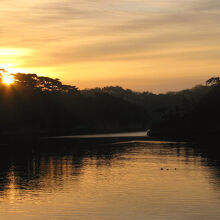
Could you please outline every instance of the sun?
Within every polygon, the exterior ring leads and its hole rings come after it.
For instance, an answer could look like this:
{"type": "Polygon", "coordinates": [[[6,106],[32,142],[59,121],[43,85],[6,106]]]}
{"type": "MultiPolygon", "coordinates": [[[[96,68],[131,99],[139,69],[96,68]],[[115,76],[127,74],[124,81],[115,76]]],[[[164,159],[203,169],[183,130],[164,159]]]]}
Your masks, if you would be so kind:
{"type": "Polygon", "coordinates": [[[12,74],[4,73],[2,75],[2,81],[4,84],[11,85],[14,81],[14,76],[12,74]]]}

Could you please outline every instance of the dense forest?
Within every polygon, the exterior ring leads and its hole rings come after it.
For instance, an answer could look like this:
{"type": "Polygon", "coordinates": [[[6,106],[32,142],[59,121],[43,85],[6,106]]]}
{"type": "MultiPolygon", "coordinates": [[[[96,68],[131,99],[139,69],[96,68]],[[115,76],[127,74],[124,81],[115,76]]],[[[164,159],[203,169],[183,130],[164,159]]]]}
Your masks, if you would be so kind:
{"type": "Polygon", "coordinates": [[[61,83],[59,79],[54,79],[47,77],[41,77],[34,74],[25,74],[21,73],[13,74],[14,82],[9,85],[3,83],[4,69],[0,76],[0,121],[1,125],[0,130],[1,134],[10,132],[29,133],[67,133],[107,131],[126,130],[141,130],[145,128],[147,124],[147,115],[144,108],[136,104],[130,102],[122,98],[111,95],[107,93],[99,92],[91,94],[85,94],[74,86],[64,85],[61,83]]]}
{"type": "Polygon", "coordinates": [[[218,77],[212,78],[207,81],[205,85],[198,85],[191,89],[184,90],[177,92],[169,92],[165,94],[154,94],[150,92],[137,92],[117,86],[80,90],[74,86],[64,85],[59,79],[55,79],[39,76],[35,74],[27,74],[21,73],[11,74],[13,77],[13,83],[9,85],[3,83],[3,79],[5,70],[1,69],[0,76],[0,121],[1,125],[0,130],[0,134],[11,133],[31,133],[46,134],[51,133],[66,134],[117,131],[123,131],[146,130],[151,128],[151,136],[179,136],[183,135],[190,136],[203,133],[217,133],[220,131],[219,120],[219,115],[220,105],[219,101],[220,93],[220,81],[218,77]]]}
{"type": "Polygon", "coordinates": [[[219,137],[220,131],[220,77],[213,77],[206,81],[205,93],[199,97],[193,102],[182,102],[178,104],[174,110],[170,111],[159,121],[154,123],[151,130],[151,135],[157,137],[164,137],[187,138],[208,138],[212,137],[215,138],[219,137]]]}

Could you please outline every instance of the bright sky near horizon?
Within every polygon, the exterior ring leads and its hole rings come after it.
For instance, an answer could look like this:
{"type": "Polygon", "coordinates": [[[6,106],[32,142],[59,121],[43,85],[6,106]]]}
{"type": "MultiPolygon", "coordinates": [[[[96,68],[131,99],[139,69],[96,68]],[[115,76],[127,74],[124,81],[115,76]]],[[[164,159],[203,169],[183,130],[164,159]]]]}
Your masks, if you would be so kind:
{"type": "Polygon", "coordinates": [[[0,5],[0,68],[5,68],[9,71],[17,72],[17,71],[34,73],[51,77],[58,77],[65,83],[76,85],[79,89],[110,85],[118,85],[135,90],[143,91],[164,92],[189,88],[197,84],[202,83],[210,77],[220,74],[220,0],[214,0],[80,0],[1,0],[0,5]]]}

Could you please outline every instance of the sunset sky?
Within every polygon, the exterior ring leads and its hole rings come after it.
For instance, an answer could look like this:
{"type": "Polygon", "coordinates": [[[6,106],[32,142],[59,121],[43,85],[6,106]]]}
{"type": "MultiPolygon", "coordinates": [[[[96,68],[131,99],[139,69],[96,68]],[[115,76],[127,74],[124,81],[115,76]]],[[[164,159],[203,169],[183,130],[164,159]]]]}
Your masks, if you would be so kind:
{"type": "Polygon", "coordinates": [[[0,5],[0,68],[5,68],[10,72],[29,72],[61,79],[64,83],[76,85],[79,89],[110,85],[118,85],[135,90],[142,91],[163,92],[191,87],[197,84],[202,83],[210,77],[220,74],[220,0],[109,0],[46,0],[42,1],[36,0],[1,0],[0,5]]]}

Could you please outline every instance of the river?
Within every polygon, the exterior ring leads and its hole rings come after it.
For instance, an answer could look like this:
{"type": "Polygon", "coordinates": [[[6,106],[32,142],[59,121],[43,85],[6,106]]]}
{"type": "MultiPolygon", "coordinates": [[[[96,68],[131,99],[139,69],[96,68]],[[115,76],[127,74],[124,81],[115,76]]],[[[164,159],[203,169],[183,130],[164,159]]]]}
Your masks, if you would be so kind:
{"type": "Polygon", "coordinates": [[[14,219],[18,220],[29,219],[61,219],[110,220],[133,219],[166,220],[170,219],[181,220],[187,220],[220,219],[220,158],[216,153],[201,149],[198,145],[181,142],[151,141],[150,140],[118,141],[108,144],[84,143],[58,142],[51,142],[41,143],[43,147],[35,147],[24,152],[1,149],[0,164],[0,219],[14,219]]]}

